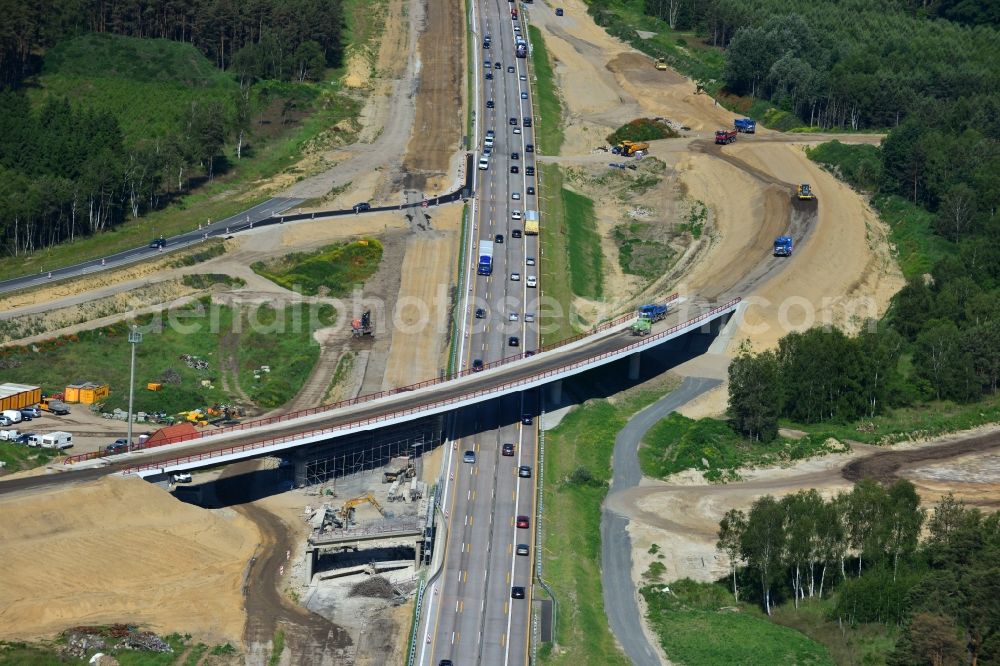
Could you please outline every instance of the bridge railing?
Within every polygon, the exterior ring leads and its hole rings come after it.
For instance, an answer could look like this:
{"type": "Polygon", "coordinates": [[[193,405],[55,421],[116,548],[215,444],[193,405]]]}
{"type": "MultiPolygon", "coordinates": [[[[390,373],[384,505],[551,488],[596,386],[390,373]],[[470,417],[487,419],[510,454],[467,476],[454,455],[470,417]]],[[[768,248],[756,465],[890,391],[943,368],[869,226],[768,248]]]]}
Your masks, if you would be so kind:
{"type": "MultiPolygon", "coordinates": [[[[154,444],[149,446],[141,445],[133,447],[132,451],[139,451],[161,446],[187,442],[206,437],[253,429],[263,426],[328,412],[369,402],[401,393],[430,387],[477,373],[478,369],[469,368],[443,376],[430,379],[406,386],[367,394],[343,400],[333,404],[304,409],[264,418],[250,420],[230,426],[226,426],[207,431],[193,432],[158,439],[154,444]]],[[[538,348],[538,352],[551,351],[617,326],[636,317],[636,313],[630,313],[597,325],[585,332],[538,348]]],[[[482,365],[483,370],[497,368],[526,357],[529,353],[523,352],[482,365]]],[[[63,464],[72,464],[105,456],[101,450],[67,457],[63,464]]],[[[674,293],[664,299],[661,304],[668,304],[678,299],[678,294],[674,293]]]]}
{"type": "MultiPolygon", "coordinates": [[[[647,336],[618,349],[605,352],[524,377],[472,390],[456,396],[431,401],[410,407],[362,418],[325,428],[301,432],[174,458],[166,461],[135,465],[122,471],[125,475],[207,460],[297,441],[307,437],[317,437],[347,429],[373,425],[461,403],[467,400],[500,392],[505,392],[562,374],[566,371],[584,367],[602,359],[625,354],[649,346],[662,339],[700,322],[712,319],[720,313],[730,309],[740,302],[740,298],[736,298],[724,305],[719,306],[692,319],[655,334],[647,336]]],[[[390,395],[399,391],[381,392],[390,395]]]]}

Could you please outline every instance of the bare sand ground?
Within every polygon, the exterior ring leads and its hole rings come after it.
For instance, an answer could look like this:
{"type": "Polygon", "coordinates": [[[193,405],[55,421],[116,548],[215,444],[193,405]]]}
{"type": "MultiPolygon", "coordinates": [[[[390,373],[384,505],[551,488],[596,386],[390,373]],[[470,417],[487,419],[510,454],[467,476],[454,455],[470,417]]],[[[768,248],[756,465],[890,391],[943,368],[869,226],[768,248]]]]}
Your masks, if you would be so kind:
{"type": "Polygon", "coordinates": [[[463,209],[457,205],[436,210],[433,219],[433,230],[412,235],[407,241],[406,252],[401,268],[402,274],[390,349],[382,389],[404,386],[436,376],[450,335],[449,317],[451,289],[455,272],[463,209]]]}
{"type": "Polygon", "coordinates": [[[109,477],[99,481],[27,497],[11,496],[0,501],[0,562],[0,636],[6,639],[29,639],[50,635],[78,623],[137,622],[154,630],[188,633],[210,644],[230,642],[239,645],[244,623],[241,589],[243,573],[258,543],[254,526],[231,510],[208,511],[179,502],[163,490],[144,481],[109,477]]]}

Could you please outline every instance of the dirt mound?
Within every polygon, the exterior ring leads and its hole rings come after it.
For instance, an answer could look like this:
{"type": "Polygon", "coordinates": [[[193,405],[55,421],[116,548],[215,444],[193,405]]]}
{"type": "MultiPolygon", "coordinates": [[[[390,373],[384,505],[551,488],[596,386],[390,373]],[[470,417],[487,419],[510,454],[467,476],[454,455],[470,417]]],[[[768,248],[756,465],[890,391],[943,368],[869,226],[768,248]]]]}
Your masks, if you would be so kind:
{"type": "Polygon", "coordinates": [[[257,533],[250,523],[229,510],[209,511],[179,502],[163,490],[142,480],[107,477],[95,482],[27,496],[13,496],[0,500],[0,562],[0,634],[4,638],[31,638],[54,634],[75,623],[102,624],[124,621],[144,625],[156,631],[189,633],[209,642],[239,642],[244,622],[241,588],[243,571],[257,544],[257,533]]]}
{"type": "Polygon", "coordinates": [[[391,582],[382,576],[372,576],[372,577],[358,583],[350,588],[349,596],[358,596],[388,599],[392,599],[396,594],[393,586],[391,582]]]}

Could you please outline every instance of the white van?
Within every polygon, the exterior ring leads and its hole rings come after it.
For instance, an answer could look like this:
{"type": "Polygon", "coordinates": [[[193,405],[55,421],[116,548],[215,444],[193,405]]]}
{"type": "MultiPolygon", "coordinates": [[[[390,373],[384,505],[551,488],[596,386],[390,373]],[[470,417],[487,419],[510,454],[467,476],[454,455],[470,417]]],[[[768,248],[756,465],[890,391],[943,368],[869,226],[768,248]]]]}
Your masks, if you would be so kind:
{"type": "Polygon", "coordinates": [[[4,410],[0,414],[8,419],[13,423],[20,423],[22,420],[22,415],[20,410],[4,410]]]}
{"type": "Polygon", "coordinates": [[[40,436],[40,446],[44,448],[52,448],[65,449],[73,447],[73,437],[71,433],[61,431],[57,431],[40,436]]]}

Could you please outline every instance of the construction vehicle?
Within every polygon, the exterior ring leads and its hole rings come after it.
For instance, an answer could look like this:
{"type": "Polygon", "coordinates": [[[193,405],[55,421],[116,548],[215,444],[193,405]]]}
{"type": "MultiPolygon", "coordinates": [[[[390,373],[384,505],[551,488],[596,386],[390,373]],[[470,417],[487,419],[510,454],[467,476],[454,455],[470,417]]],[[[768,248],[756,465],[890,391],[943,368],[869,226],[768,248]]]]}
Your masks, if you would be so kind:
{"type": "Polygon", "coordinates": [[[728,144],[736,141],[738,133],[735,129],[731,130],[717,130],[715,133],[715,144],[728,144]]]}
{"type": "Polygon", "coordinates": [[[742,133],[753,134],[755,133],[756,121],[749,118],[739,118],[734,121],[734,126],[737,131],[742,133]]]}
{"type": "Polygon", "coordinates": [[[796,195],[799,200],[811,200],[815,199],[815,195],[813,193],[809,184],[802,184],[798,185],[796,195]]]}
{"type": "Polygon", "coordinates": [[[371,321],[371,311],[365,311],[362,315],[360,319],[353,319],[351,323],[352,335],[357,338],[364,336],[373,336],[373,327],[371,321]]]}
{"type": "Polygon", "coordinates": [[[337,516],[344,525],[348,525],[354,521],[353,516],[357,506],[366,503],[370,504],[384,517],[386,513],[372,493],[367,494],[347,500],[337,513],[337,516]]]}
{"type": "Polygon", "coordinates": [[[664,71],[668,69],[666,61],[664,58],[658,58],[655,62],[655,69],[660,71],[664,71]]]}
{"type": "Polygon", "coordinates": [[[54,398],[42,397],[39,406],[41,410],[59,415],[66,415],[70,413],[69,407],[62,401],[54,398]]]}
{"type": "Polygon", "coordinates": [[[479,246],[477,273],[480,275],[491,275],[493,268],[493,261],[494,241],[481,240],[479,246]]]}
{"type": "Polygon", "coordinates": [[[775,257],[780,256],[787,257],[792,255],[793,247],[793,239],[789,236],[780,236],[775,239],[773,253],[775,257]]]}
{"type": "Polygon", "coordinates": [[[635,321],[631,328],[632,335],[637,336],[646,336],[652,331],[652,321],[641,317],[635,321]]]}
{"type": "Polygon", "coordinates": [[[648,304],[640,306],[638,313],[639,318],[651,322],[659,321],[665,318],[669,310],[669,306],[664,304],[648,304]]]}
{"type": "Polygon", "coordinates": [[[539,215],[538,211],[532,210],[526,210],[524,214],[524,231],[525,235],[539,235],[539,215]]]}
{"type": "Polygon", "coordinates": [[[624,156],[631,156],[640,151],[648,151],[649,147],[649,144],[644,142],[635,142],[627,140],[623,140],[622,142],[612,148],[612,153],[624,156]]]}

